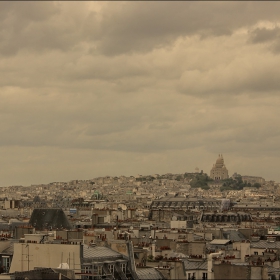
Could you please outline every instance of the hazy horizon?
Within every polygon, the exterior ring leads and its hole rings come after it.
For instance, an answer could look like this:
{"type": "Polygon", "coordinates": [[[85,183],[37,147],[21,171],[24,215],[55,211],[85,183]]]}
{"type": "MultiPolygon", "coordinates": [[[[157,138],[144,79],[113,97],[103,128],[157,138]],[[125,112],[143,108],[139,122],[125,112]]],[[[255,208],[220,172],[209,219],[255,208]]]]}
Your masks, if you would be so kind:
{"type": "Polygon", "coordinates": [[[277,167],[280,161],[278,114],[280,95],[279,65],[280,61],[280,2],[207,1],[119,2],[14,2],[0,2],[0,99],[1,136],[0,141],[0,186],[27,185],[77,179],[82,180],[105,176],[138,175],[193,172],[197,166],[207,174],[221,152],[230,176],[235,172],[245,175],[260,176],[268,180],[280,181],[277,167]]]}

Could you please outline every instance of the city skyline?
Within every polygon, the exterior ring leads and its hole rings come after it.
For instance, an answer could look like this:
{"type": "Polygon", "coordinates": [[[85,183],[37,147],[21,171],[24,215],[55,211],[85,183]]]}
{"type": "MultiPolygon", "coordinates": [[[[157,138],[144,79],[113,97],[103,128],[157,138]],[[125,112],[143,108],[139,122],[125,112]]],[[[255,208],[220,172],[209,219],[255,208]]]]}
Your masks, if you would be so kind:
{"type": "Polygon", "coordinates": [[[0,186],[37,184],[76,179],[87,179],[108,175],[112,176],[193,172],[196,166],[208,174],[218,154],[222,153],[230,176],[235,172],[245,175],[260,176],[268,180],[280,181],[277,167],[280,159],[278,117],[278,108],[280,104],[279,61],[280,39],[280,3],[276,2],[125,2],[0,2],[0,72],[0,117],[1,121],[0,158],[0,186]]]}

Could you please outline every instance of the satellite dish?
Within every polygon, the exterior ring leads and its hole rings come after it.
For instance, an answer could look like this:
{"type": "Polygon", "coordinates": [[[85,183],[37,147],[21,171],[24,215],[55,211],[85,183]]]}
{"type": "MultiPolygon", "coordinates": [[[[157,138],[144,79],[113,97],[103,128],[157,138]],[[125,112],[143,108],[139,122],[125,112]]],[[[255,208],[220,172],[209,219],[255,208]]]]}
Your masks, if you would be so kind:
{"type": "Polygon", "coordinates": [[[105,228],[102,228],[102,231],[105,231],[105,228]]]}
{"type": "Polygon", "coordinates": [[[173,216],[172,219],[172,221],[177,221],[177,217],[175,216],[173,216]]]}
{"type": "Polygon", "coordinates": [[[133,230],[133,226],[130,226],[130,230],[133,230]]]}
{"type": "Polygon", "coordinates": [[[61,263],[58,268],[65,269],[69,269],[69,265],[66,263],[61,263]]]}

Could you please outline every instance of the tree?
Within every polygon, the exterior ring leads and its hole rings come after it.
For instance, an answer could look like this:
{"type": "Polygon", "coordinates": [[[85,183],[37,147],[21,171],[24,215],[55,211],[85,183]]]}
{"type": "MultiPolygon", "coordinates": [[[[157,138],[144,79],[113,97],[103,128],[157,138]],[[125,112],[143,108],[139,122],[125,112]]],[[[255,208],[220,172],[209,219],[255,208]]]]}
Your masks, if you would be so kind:
{"type": "Polygon", "coordinates": [[[179,181],[183,178],[181,176],[176,176],[175,180],[179,181]]]}
{"type": "Polygon", "coordinates": [[[253,186],[255,188],[260,188],[261,186],[262,185],[258,183],[254,183],[253,186]]]}
{"type": "Polygon", "coordinates": [[[208,174],[198,174],[191,180],[190,184],[192,188],[199,188],[206,189],[206,190],[210,188],[208,185],[208,183],[210,180],[210,178],[206,175],[208,174]]]}
{"type": "Polygon", "coordinates": [[[223,184],[221,188],[220,189],[221,191],[228,190],[241,190],[245,187],[251,187],[251,184],[249,183],[246,182],[248,181],[243,182],[242,177],[241,175],[237,174],[234,178],[230,178],[223,180],[223,184]]]}

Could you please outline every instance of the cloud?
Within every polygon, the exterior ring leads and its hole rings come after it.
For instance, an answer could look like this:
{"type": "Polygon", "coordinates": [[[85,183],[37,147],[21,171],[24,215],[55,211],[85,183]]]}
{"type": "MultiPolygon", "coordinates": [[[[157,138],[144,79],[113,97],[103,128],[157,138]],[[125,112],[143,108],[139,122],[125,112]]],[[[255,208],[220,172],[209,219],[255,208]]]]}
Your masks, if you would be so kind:
{"type": "Polygon", "coordinates": [[[254,44],[264,44],[266,45],[268,50],[275,54],[279,54],[280,50],[280,29],[276,24],[271,28],[271,25],[270,28],[262,27],[263,28],[258,27],[254,29],[249,32],[249,42],[253,43],[254,44]]]}
{"type": "Polygon", "coordinates": [[[151,2],[143,4],[139,2],[132,3],[128,2],[121,3],[113,3],[104,7],[102,19],[97,22],[95,14],[89,15],[85,24],[88,28],[88,34],[92,30],[90,39],[94,42],[97,52],[111,56],[125,53],[146,52],[170,45],[177,39],[182,37],[198,35],[202,38],[206,38],[210,36],[231,36],[235,29],[254,24],[258,21],[267,19],[271,21],[278,20],[279,5],[271,2],[269,6],[265,3],[237,2],[213,2],[209,3],[193,2],[172,2],[163,3],[155,2],[151,2]]]}
{"type": "Polygon", "coordinates": [[[275,27],[274,29],[261,28],[257,28],[252,31],[251,30],[250,37],[252,38],[250,38],[252,43],[263,43],[272,41],[279,38],[280,33],[280,29],[279,27],[275,27]]]}
{"type": "Polygon", "coordinates": [[[14,55],[19,51],[30,50],[38,52],[50,50],[58,50],[62,51],[73,50],[85,44],[89,44],[89,51],[97,54],[101,53],[109,56],[139,52],[147,53],[152,50],[172,45],[175,40],[182,37],[198,35],[202,38],[206,38],[210,36],[230,36],[238,28],[254,24],[260,20],[268,20],[273,21],[278,20],[279,8],[278,3],[271,3],[231,2],[224,3],[220,2],[203,3],[197,2],[172,2],[163,3],[153,2],[146,3],[136,2],[117,2],[100,4],[95,2],[89,3],[40,2],[36,3],[31,2],[23,3],[1,3],[2,12],[0,33],[1,37],[0,52],[4,55],[14,55]]]}
{"type": "Polygon", "coordinates": [[[280,5],[276,3],[226,2],[145,2],[47,2],[18,4],[2,2],[0,12],[0,100],[0,142],[2,174],[2,184],[23,183],[72,179],[107,175],[176,172],[192,171],[196,166],[208,171],[219,153],[223,153],[231,170],[241,173],[262,172],[262,176],[280,179],[278,173],[270,169],[279,163],[279,150],[278,146],[280,131],[277,127],[279,100],[279,58],[276,51],[279,33],[277,22],[280,5]],[[268,165],[270,170],[262,169],[262,158],[268,165]],[[15,181],[10,170],[14,170],[18,175],[15,181]],[[249,169],[245,163],[252,164],[249,169]]]}

